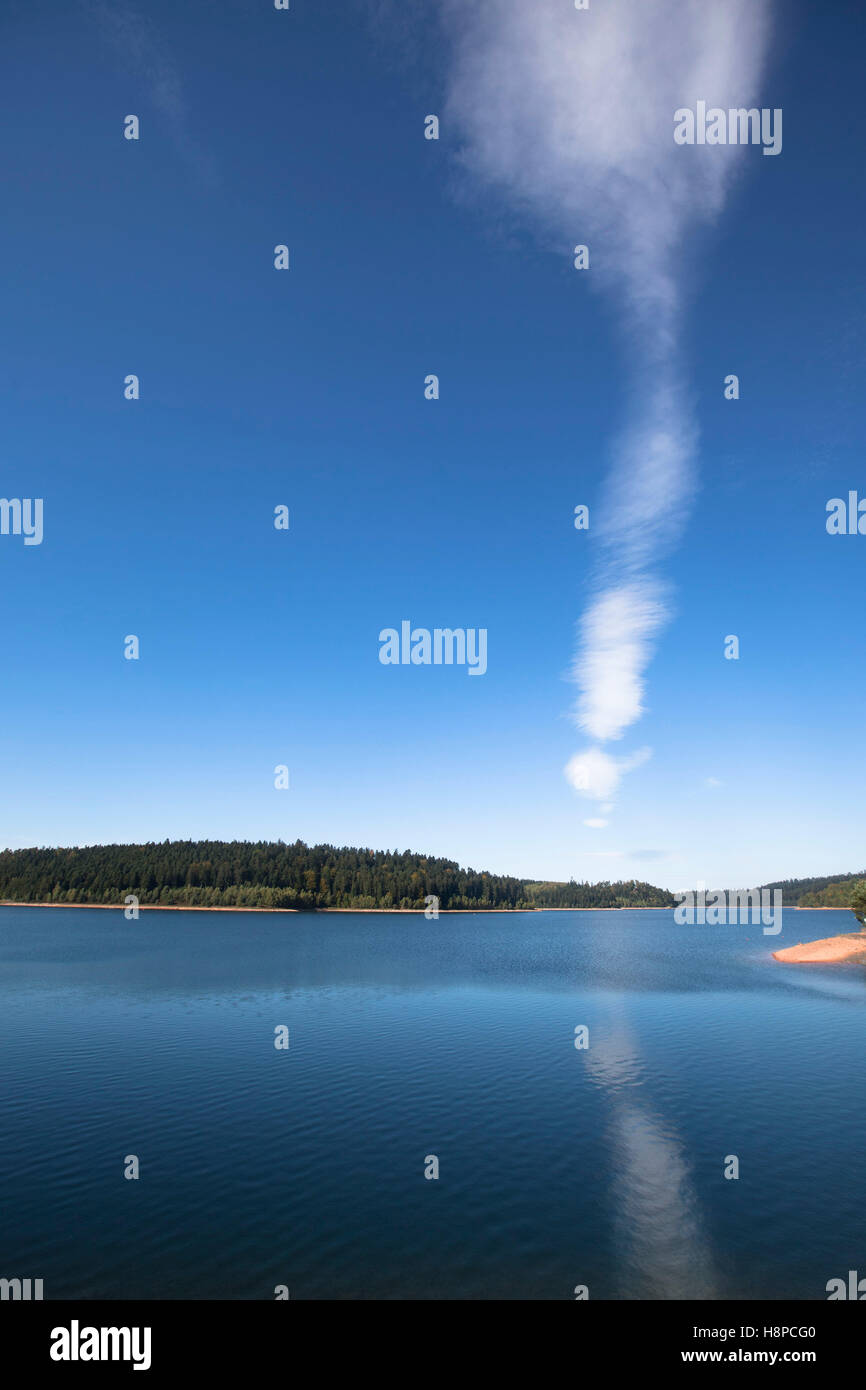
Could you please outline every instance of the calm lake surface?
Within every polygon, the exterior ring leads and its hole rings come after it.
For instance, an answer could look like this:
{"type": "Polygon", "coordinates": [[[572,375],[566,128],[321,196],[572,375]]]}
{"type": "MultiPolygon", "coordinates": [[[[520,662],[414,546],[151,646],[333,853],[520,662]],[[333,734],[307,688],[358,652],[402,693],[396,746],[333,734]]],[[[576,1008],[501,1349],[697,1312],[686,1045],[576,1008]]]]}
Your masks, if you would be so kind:
{"type": "Polygon", "coordinates": [[[668,911],[441,916],[148,912],[127,923],[120,911],[0,907],[0,1277],[43,1278],[45,1298],[273,1298],[276,1284],[288,1285],[292,1299],[507,1298],[571,1299],[581,1283],[593,1298],[826,1298],[827,1279],[866,1269],[866,970],[859,966],[783,966],[769,956],[778,946],[853,929],[850,913],[785,911],[782,934],[765,938],[759,926],[677,926],[668,911]],[[140,1180],[124,1180],[124,1158],[140,1158],[140,1180]],[[726,1155],[739,1156],[740,1179],[723,1178],[726,1155]],[[439,1158],[439,1181],[424,1180],[425,1156],[439,1158]],[[273,1047],[279,1024],[291,1030],[288,1051],[273,1047]],[[574,1047],[576,1026],[589,1027],[589,1050],[574,1047]]]}

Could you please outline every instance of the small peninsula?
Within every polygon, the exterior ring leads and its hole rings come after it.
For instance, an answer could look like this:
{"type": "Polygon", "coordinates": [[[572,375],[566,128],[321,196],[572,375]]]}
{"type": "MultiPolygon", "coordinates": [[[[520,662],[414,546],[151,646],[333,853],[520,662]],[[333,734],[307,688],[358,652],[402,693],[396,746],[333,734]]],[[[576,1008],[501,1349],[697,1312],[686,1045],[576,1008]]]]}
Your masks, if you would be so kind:
{"type": "Polygon", "coordinates": [[[824,887],[809,893],[798,906],[820,909],[850,909],[859,925],[859,930],[782,948],[772,953],[776,960],[789,963],[836,963],[848,960],[866,962],[866,879],[848,876],[827,882],[824,887]]]}
{"type": "Polygon", "coordinates": [[[866,930],[848,934],[842,934],[784,948],[772,953],[778,961],[798,963],[834,963],[845,960],[866,959],[866,930]]]}

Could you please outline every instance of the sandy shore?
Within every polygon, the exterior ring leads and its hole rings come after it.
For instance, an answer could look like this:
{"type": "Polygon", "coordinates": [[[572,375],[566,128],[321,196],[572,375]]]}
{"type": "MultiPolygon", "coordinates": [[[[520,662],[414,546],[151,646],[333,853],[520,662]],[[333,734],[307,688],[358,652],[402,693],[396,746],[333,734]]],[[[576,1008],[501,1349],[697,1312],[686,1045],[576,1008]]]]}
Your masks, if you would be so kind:
{"type": "MultiPolygon", "coordinates": [[[[217,912],[243,912],[292,913],[305,912],[328,913],[376,913],[423,915],[427,909],[333,907],[296,909],[261,907],[140,904],[139,911],[217,912]]],[[[531,912],[555,911],[570,912],[635,911],[644,910],[653,911],[674,909],[639,908],[550,908],[531,907],[527,908],[483,909],[439,909],[439,914],[488,915],[499,913],[517,914],[531,912]]],[[[25,902],[1,900],[0,907],[44,907],[119,911],[125,908],[124,903],[108,904],[45,902],[25,902]]]]}
{"type": "Polygon", "coordinates": [[[829,963],[858,958],[866,959],[866,930],[855,933],[835,936],[784,948],[772,953],[774,958],[783,962],[806,963],[829,963]]]}
{"type": "MultiPolygon", "coordinates": [[[[299,909],[250,907],[210,907],[186,905],[139,904],[138,911],[162,911],[253,912],[286,912],[297,913],[299,909]]],[[[42,903],[1,900],[0,907],[44,907],[118,911],[124,911],[126,905],[122,903],[115,904],[69,903],[52,902],[42,903]]]]}
{"type": "MultiPolygon", "coordinates": [[[[288,913],[310,912],[319,913],[357,913],[425,915],[426,908],[415,909],[334,907],[297,909],[262,907],[140,904],[138,911],[219,912],[241,912],[288,913]]],[[[1,900],[0,907],[39,907],[123,911],[125,907],[124,903],[110,904],[43,902],[24,902],[1,900]]],[[[614,911],[620,909],[551,909],[528,908],[524,909],[439,909],[439,916],[451,913],[473,915],[490,915],[496,913],[508,913],[535,912],[547,910],[586,911],[614,911]]]]}

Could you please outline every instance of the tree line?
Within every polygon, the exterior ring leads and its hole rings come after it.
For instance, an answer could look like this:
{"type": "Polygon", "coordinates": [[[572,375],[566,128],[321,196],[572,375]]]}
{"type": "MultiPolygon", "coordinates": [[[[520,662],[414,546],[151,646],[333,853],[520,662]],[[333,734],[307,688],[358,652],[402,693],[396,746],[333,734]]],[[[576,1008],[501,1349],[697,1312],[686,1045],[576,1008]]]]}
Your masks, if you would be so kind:
{"type": "Polygon", "coordinates": [[[767,890],[778,889],[782,891],[784,906],[816,907],[821,906],[837,906],[847,908],[850,904],[850,898],[857,884],[866,879],[866,870],[856,873],[850,873],[827,876],[785,880],[763,885],[767,890]]]}
{"type": "Polygon", "coordinates": [[[675,905],[673,895],[643,882],[541,882],[463,868],[457,862],[408,851],[403,852],[279,842],[165,841],[134,845],[117,844],[71,848],[32,848],[0,851],[0,901],[121,905],[127,895],[134,895],[142,905],[217,907],[325,908],[424,908],[427,896],[437,897],[441,909],[667,907],[675,905]]]}

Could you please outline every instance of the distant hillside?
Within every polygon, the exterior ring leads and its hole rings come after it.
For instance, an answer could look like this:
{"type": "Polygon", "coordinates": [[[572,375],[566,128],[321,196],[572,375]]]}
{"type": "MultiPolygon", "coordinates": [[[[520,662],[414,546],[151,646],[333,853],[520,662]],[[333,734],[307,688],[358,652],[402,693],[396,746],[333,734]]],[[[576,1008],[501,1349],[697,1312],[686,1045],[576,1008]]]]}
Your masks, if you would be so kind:
{"type": "Polygon", "coordinates": [[[624,908],[647,907],[675,907],[677,900],[673,894],[644,882],[634,880],[611,883],[606,881],[594,884],[571,882],[540,882],[524,881],[524,887],[533,905],[550,908],[561,907],[624,908]]]}
{"type": "Polygon", "coordinates": [[[841,874],[817,878],[808,878],[779,881],[761,886],[770,889],[780,889],[782,893],[782,901],[785,906],[849,908],[852,892],[856,884],[866,878],[866,869],[856,873],[841,874]]]}
{"type": "Polygon", "coordinates": [[[643,883],[542,883],[462,868],[455,862],[407,851],[402,853],[296,842],[166,842],[69,848],[34,848],[0,852],[0,900],[54,903],[119,904],[131,893],[144,905],[220,907],[324,908],[424,908],[427,895],[437,896],[441,909],[674,906],[674,895],[643,883]]]}

